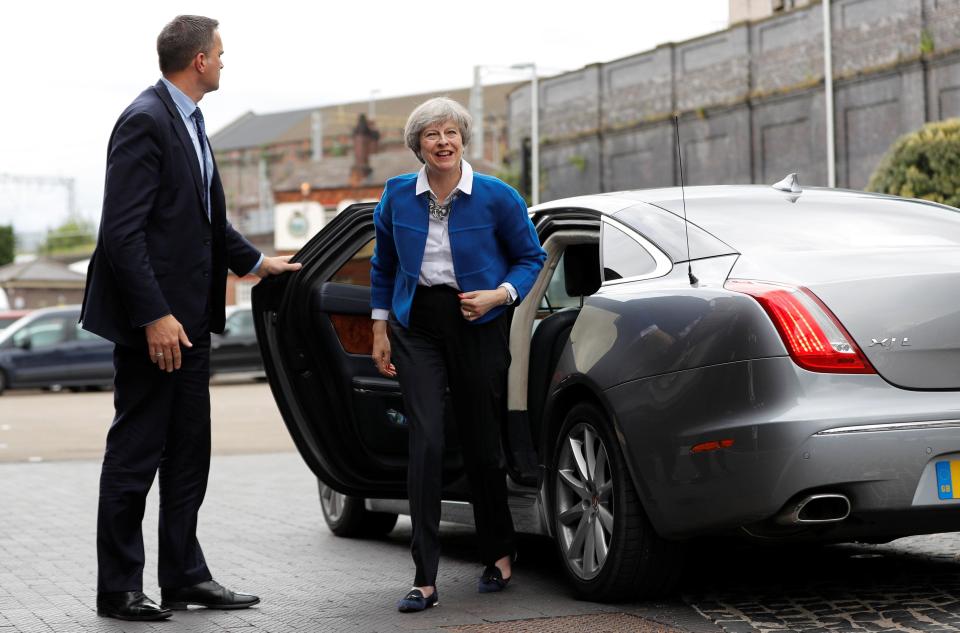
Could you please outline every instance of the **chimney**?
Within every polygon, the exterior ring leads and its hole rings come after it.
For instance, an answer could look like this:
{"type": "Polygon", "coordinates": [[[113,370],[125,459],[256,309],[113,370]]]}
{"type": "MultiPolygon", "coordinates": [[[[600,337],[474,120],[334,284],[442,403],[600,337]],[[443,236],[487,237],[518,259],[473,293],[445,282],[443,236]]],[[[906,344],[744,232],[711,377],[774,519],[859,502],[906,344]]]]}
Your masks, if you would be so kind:
{"type": "Polygon", "coordinates": [[[357,126],[353,129],[354,155],[354,163],[351,169],[350,178],[350,185],[356,186],[363,182],[372,172],[369,162],[370,155],[376,151],[379,138],[379,132],[369,124],[366,114],[359,114],[357,126]]]}

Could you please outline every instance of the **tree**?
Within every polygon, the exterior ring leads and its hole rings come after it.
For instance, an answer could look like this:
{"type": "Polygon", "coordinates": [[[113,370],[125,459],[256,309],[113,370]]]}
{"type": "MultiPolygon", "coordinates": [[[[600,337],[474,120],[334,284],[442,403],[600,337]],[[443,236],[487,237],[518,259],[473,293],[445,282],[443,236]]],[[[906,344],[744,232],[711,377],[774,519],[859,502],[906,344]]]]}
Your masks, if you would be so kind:
{"type": "Polygon", "coordinates": [[[892,145],[871,177],[867,189],[872,191],[933,201],[953,206],[960,206],[960,119],[949,119],[944,121],[928,123],[919,130],[901,137],[892,145]]]}
{"type": "Polygon", "coordinates": [[[0,226],[0,267],[13,262],[15,257],[15,237],[12,224],[5,226],[0,226]]]}
{"type": "Polygon", "coordinates": [[[40,252],[49,255],[86,255],[92,252],[96,243],[96,238],[93,223],[78,215],[72,215],[63,224],[52,230],[48,231],[45,242],[40,246],[40,252]]]}

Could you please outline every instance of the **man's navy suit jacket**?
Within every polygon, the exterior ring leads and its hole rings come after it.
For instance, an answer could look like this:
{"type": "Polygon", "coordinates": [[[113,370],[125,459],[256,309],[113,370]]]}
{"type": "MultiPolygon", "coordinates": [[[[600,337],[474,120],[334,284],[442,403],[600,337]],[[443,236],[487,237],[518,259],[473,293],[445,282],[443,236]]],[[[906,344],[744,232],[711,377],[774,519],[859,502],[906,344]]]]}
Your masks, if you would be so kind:
{"type": "Polygon", "coordinates": [[[223,330],[227,267],[241,276],[251,271],[261,253],[227,222],[223,187],[215,165],[211,185],[211,215],[209,221],[203,204],[202,175],[195,148],[166,86],[161,81],[142,92],[120,116],[109,140],[102,219],[96,248],[89,266],[81,319],[84,328],[120,345],[144,348],[146,341],[143,326],[170,313],[180,322],[191,340],[223,330]]]}

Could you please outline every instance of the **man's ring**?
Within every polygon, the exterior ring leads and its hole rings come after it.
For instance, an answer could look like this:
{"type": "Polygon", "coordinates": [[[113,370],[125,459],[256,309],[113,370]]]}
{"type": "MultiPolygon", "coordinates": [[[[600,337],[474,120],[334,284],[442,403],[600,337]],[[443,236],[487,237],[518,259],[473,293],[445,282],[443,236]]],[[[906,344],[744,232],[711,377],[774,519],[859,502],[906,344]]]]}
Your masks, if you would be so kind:
{"type": "Polygon", "coordinates": [[[165,355],[161,352],[157,353],[154,355],[159,358],[161,358],[165,355]]]}

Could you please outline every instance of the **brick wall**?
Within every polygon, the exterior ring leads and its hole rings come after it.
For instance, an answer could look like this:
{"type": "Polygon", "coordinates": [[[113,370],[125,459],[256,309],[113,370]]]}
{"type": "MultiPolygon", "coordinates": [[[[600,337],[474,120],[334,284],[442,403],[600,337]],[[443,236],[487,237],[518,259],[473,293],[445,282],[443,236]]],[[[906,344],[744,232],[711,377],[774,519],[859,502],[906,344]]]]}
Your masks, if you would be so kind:
{"type": "MultiPolygon", "coordinates": [[[[793,170],[800,174],[801,184],[827,184],[821,2],[677,44],[668,44],[631,56],[540,81],[542,200],[590,192],[673,185],[679,182],[671,117],[675,111],[681,115],[681,139],[687,184],[774,182],[793,170]]],[[[832,11],[837,186],[863,189],[882,155],[896,138],[921,126],[925,121],[960,116],[960,0],[833,0],[832,11]]],[[[509,151],[515,156],[530,131],[530,88],[527,83],[509,94],[509,151]]]]}

